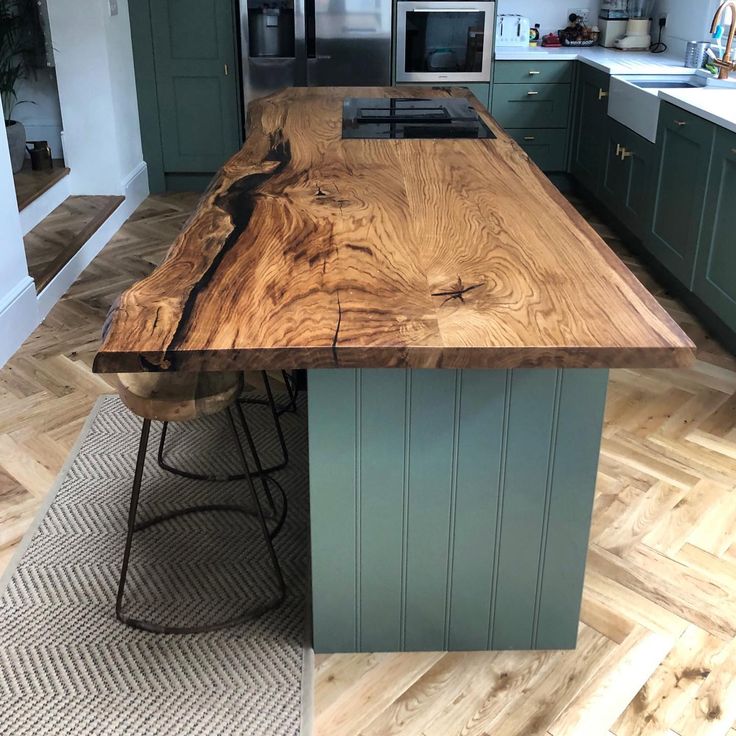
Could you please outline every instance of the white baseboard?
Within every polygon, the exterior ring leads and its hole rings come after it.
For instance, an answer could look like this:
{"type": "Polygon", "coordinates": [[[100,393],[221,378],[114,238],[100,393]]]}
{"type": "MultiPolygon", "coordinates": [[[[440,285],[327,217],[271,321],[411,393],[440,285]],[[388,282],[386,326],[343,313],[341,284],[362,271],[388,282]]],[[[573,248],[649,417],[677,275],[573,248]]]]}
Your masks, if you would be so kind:
{"type": "Polygon", "coordinates": [[[122,181],[122,194],[126,197],[126,201],[136,201],[137,203],[133,209],[137,208],[142,201],[149,195],[149,188],[146,162],[141,161],[129,175],[122,181]]]}
{"type": "Polygon", "coordinates": [[[22,280],[12,292],[5,298],[0,306],[0,368],[4,365],[36,327],[40,323],[34,281],[28,276],[22,280]]]}
{"type": "Polygon", "coordinates": [[[23,209],[20,213],[21,229],[24,236],[47,216],[66,199],[70,196],[69,179],[68,174],[54,184],[51,188],[36,199],[23,209]]]}
{"type": "Polygon", "coordinates": [[[38,296],[38,310],[42,321],[50,310],[69,288],[94,258],[111,239],[124,223],[145,199],[149,192],[146,163],[142,162],[122,183],[125,200],[64,267],[49,283],[38,296]]]}

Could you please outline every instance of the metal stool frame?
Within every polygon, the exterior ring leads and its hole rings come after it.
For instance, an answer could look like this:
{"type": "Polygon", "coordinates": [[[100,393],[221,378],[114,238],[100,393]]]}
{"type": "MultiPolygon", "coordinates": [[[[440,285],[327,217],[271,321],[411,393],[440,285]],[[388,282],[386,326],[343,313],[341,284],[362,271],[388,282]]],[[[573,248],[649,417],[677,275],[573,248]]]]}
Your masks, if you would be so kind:
{"type": "MultiPolygon", "coordinates": [[[[288,463],[288,451],[280,421],[280,413],[276,406],[270,382],[265,370],[261,372],[263,377],[268,399],[240,399],[240,403],[266,405],[270,406],[281,450],[282,459],[279,463],[264,469],[253,471],[250,477],[257,477],[263,474],[269,474],[285,468],[288,463]]],[[[168,422],[163,422],[157,457],[158,466],[173,474],[190,479],[217,482],[240,480],[245,478],[244,474],[221,475],[196,473],[175,467],[164,460],[164,452],[168,426],[168,422]]],[[[292,400],[295,406],[296,395],[292,400]]],[[[287,386],[291,398],[291,389],[287,386]]]]}
{"type": "MultiPolygon", "coordinates": [[[[297,413],[298,409],[297,400],[299,393],[299,387],[295,379],[286,370],[282,370],[281,374],[289,396],[289,400],[286,405],[276,408],[276,413],[280,416],[286,413],[297,413]]],[[[258,399],[246,399],[241,400],[243,403],[255,405],[266,405],[270,400],[258,399]]],[[[266,382],[268,382],[268,378],[267,374],[264,370],[262,373],[266,382]]]]}
{"type": "Polygon", "coordinates": [[[231,406],[226,409],[233,438],[237,446],[244,470],[242,479],[247,481],[248,489],[254,504],[254,509],[234,504],[216,504],[193,506],[171,511],[140,522],[136,521],[144,467],[150,433],[151,419],[144,419],[139,443],[127,525],[127,533],[118,587],[115,612],[118,620],[132,628],[156,634],[185,634],[202,633],[237,626],[254,619],[281,605],[285,597],[286,589],[283,574],[273,546],[273,539],[281,529],[286,516],[287,502],[283,489],[275,480],[270,479],[279,489],[282,500],[282,511],[273,529],[269,530],[260,500],[253,480],[254,476],[260,477],[269,502],[275,512],[266,474],[262,467],[254,441],[241,406],[236,402],[235,409],[231,406]],[[172,519],[189,514],[224,511],[241,513],[257,517],[277,584],[279,594],[271,600],[233,617],[212,623],[193,626],[173,626],[126,615],[123,611],[123,602],[133,540],[135,533],[172,519]],[[236,425],[234,411],[237,413],[256,467],[256,473],[250,473],[248,461],[236,425]]]}

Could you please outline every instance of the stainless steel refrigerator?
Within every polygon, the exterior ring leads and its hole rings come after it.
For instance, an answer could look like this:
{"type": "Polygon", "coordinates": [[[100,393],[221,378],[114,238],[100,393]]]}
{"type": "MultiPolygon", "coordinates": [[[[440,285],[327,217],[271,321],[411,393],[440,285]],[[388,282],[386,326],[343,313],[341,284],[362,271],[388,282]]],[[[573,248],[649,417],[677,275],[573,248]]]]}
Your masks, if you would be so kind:
{"type": "Polygon", "coordinates": [[[243,63],[244,103],[287,86],[389,85],[391,81],[391,54],[392,0],[240,0],[243,63]]]}

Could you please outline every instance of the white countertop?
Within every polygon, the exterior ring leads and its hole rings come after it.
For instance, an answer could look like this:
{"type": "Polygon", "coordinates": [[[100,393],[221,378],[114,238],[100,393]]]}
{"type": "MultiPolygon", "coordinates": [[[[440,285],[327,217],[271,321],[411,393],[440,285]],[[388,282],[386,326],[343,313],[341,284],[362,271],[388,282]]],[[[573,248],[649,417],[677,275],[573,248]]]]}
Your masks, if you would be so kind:
{"type": "MultiPolygon", "coordinates": [[[[595,46],[587,48],[497,47],[494,58],[499,61],[515,60],[519,61],[578,60],[611,75],[633,74],[676,74],[693,73],[692,69],[684,68],[682,56],[667,53],[655,54],[647,52],[627,52],[595,46]]],[[[660,98],[732,131],[736,132],[736,89],[724,89],[705,88],[701,89],[677,89],[658,92],[660,98]]]]}
{"type": "Polygon", "coordinates": [[[664,100],[736,133],[736,89],[720,89],[706,88],[704,89],[681,89],[660,91],[659,95],[660,99],[664,100]]]}
{"type": "Polygon", "coordinates": [[[682,55],[654,54],[648,52],[622,51],[596,46],[584,48],[563,47],[559,48],[537,47],[496,47],[495,60],[580,60],[606,73],[619,74],[683,73],[693,71],[684,67],[682,55]]]}

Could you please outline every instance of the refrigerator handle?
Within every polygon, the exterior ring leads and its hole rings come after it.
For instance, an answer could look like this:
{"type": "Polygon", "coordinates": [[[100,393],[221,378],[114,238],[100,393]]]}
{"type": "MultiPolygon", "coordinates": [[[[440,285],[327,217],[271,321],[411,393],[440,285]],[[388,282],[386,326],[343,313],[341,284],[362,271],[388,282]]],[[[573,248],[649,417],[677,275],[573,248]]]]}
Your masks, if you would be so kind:
{"type": "Polygon", "coordinates": [[[313,59],[317,58],[316,47],[316,21],[315,0],[304,0],[305,16],[306,55],[308,59],[313,59]]]}

